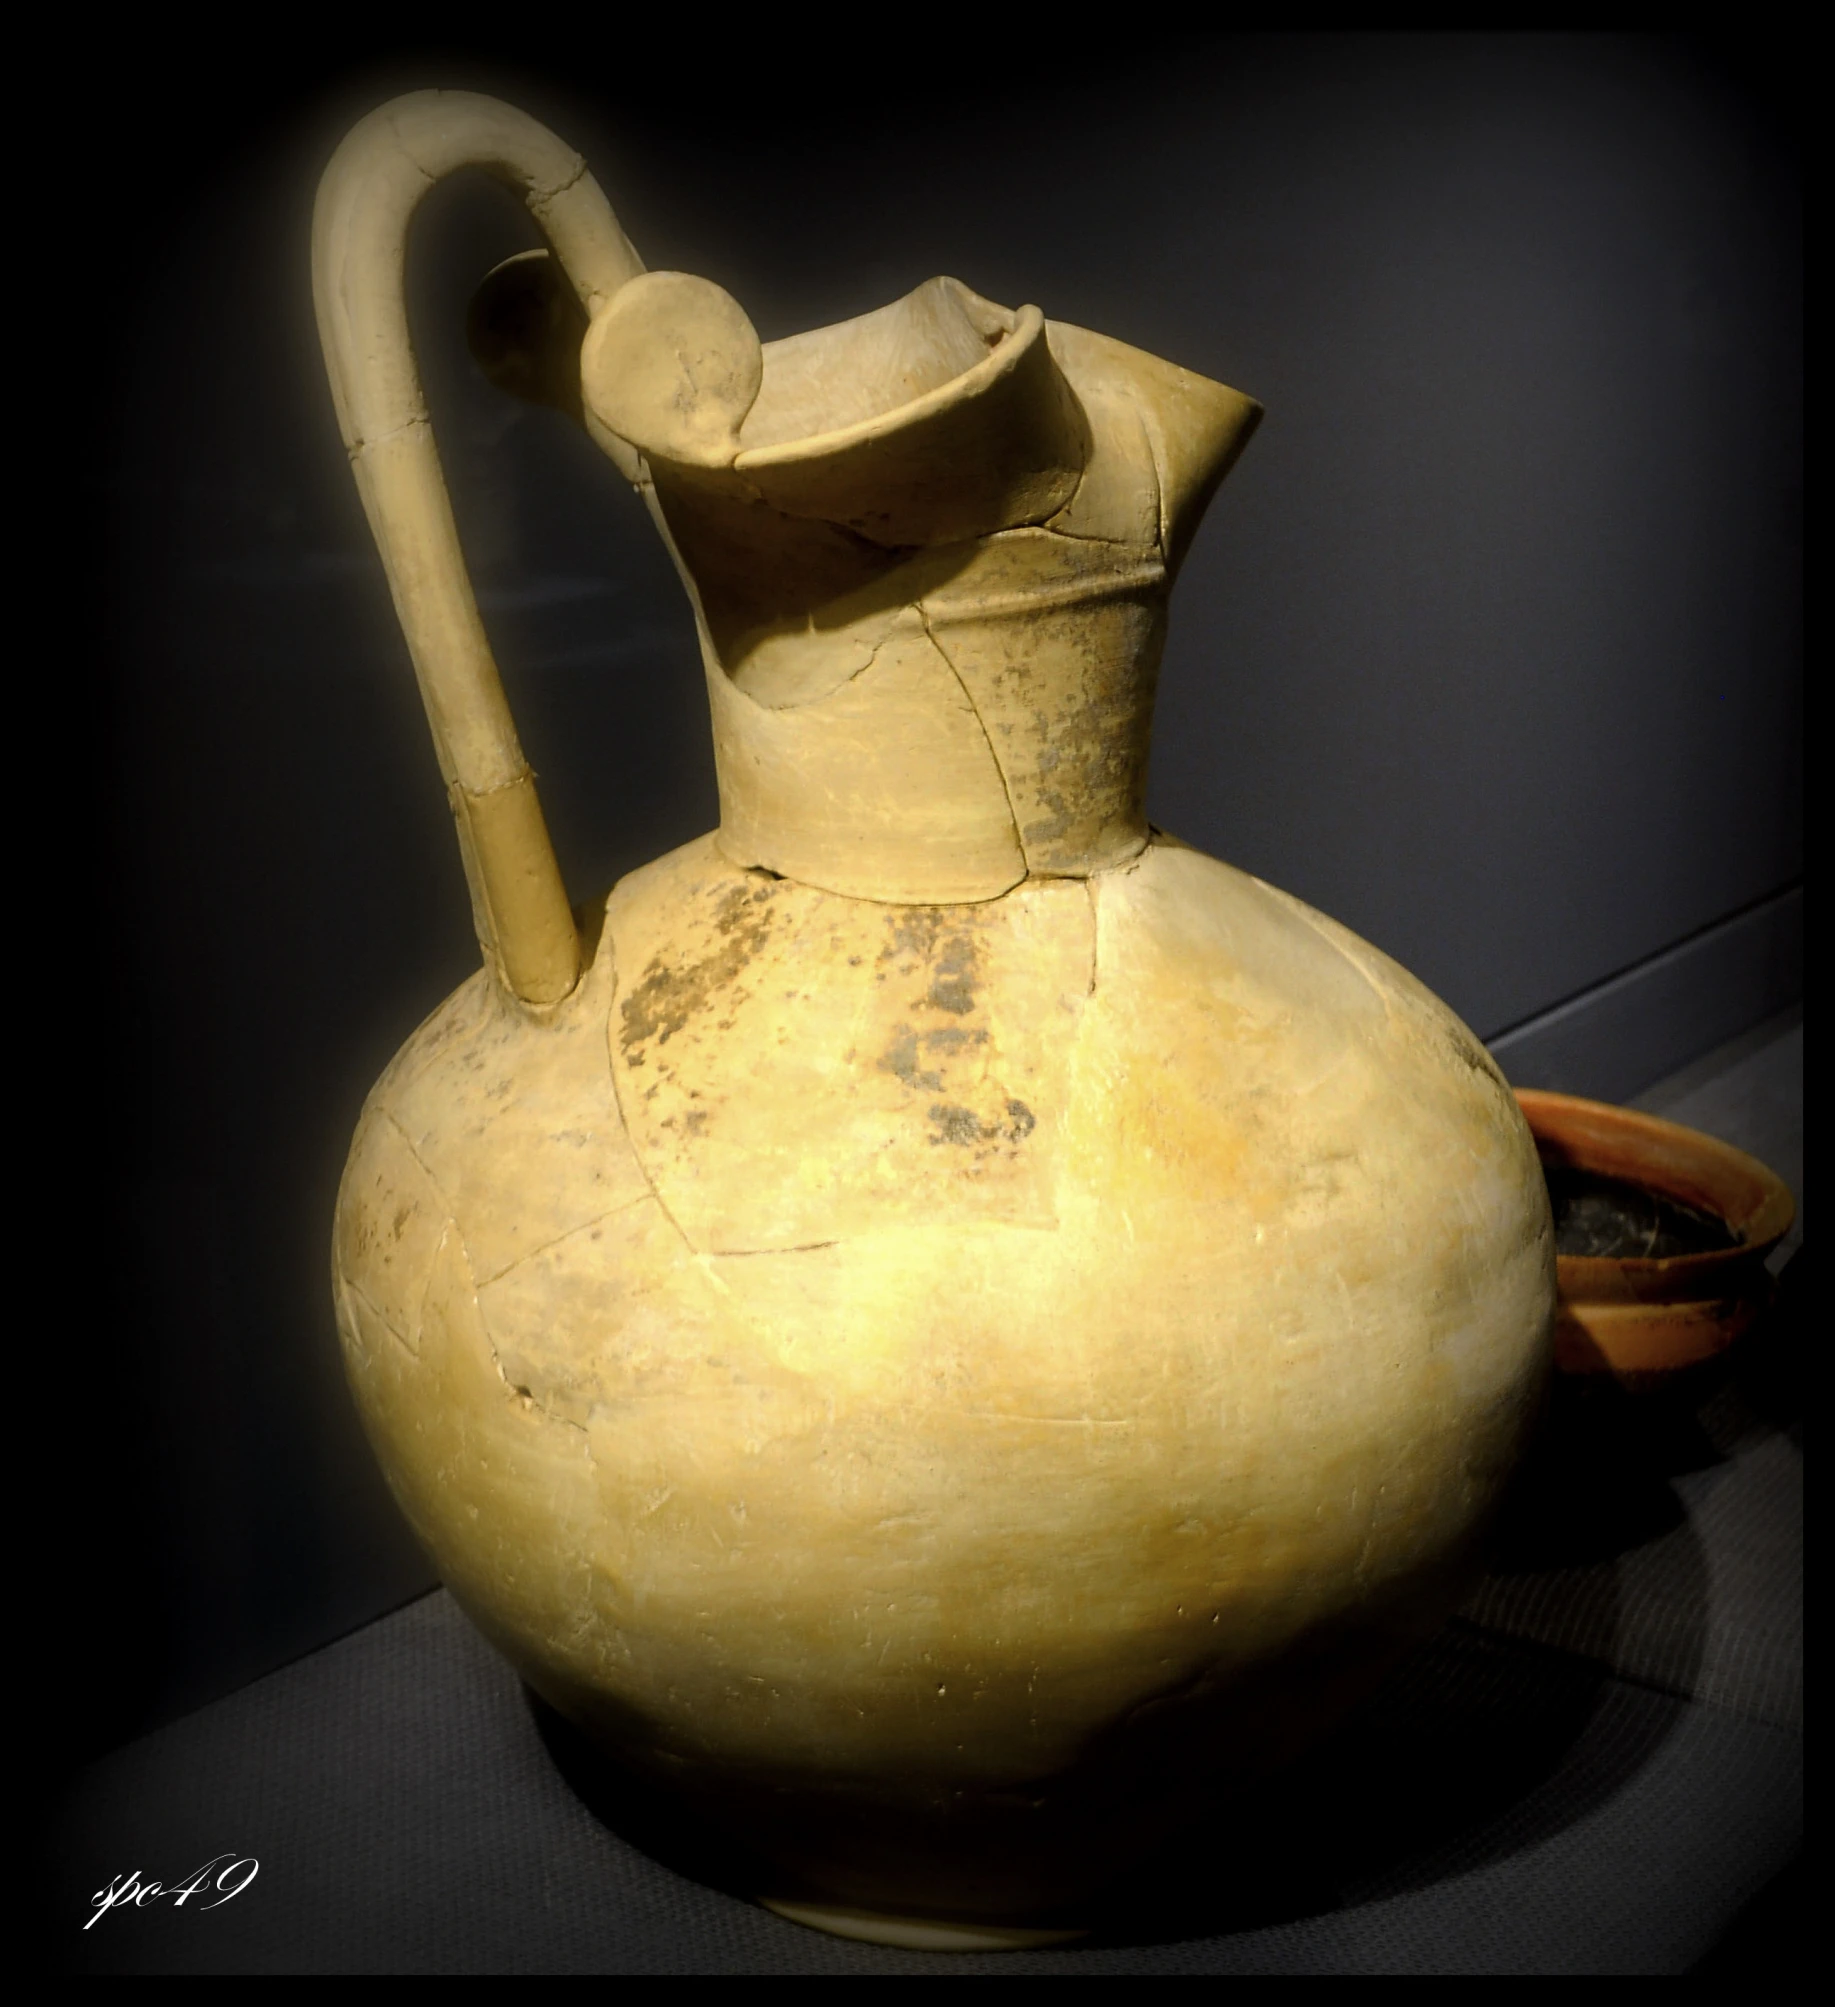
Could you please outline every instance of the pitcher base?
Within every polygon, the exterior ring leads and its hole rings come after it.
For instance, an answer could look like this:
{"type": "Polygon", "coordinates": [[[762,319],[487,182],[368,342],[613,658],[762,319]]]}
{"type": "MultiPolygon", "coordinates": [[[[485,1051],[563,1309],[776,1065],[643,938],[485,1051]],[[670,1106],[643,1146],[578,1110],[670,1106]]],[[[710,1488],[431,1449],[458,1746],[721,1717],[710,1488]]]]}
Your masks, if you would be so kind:
{"type": "Polygon", "coordinates": [[[762,1906],[789,1920],[840,1937],[905,1949],[959,1952],[1029,1950],[1076,1941],[1088,1935],[1086,1928],[1052,1929],[1010,1927],[977,1921],[951,1922],[946,1920],[905,1917],[865,1910],[761,1898],[762,1906]]]}

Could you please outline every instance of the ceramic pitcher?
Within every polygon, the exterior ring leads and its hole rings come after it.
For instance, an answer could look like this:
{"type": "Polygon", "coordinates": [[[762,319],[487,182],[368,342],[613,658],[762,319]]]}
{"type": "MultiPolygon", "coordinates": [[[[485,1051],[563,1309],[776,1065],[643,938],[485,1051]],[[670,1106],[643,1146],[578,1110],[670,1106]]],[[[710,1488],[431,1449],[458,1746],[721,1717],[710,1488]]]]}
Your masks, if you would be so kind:
{"type": "Polygon", "coordinates": [[[325,174],[314,231],[317,310],[340,420],[422,690],[468,873],[483,967],[412,1035],[366,1103],[336,1209],[335,1296],[352,1387],[390,1484],[452,1593],[525,1678],[631,1781],[756,1861],[754,1896],[823,1927],[896,1942],[1011,1945],[1079,1928],[1114,1880],[1207,1804],[1320,1734],[1449,1603],[1522,1438],[1548,1357],[1554,1253],[1537,1155],[1508,1087],[1473,1035],[1394,962],[1298,901],[1148,825],[1143,810],[1150,721],[1170,587],[1200,512],[1260,415],[1250,398],[1130,347],[941,278],[862,318],[766,345],[718,286],[642,267],[581,160],[538,124],[490,99],[429,93],[389,104],[355,129],[325,174]],[[569,409],[643,497],[679,568],[701,637],[718,767],[721,826],[572,911],[466,577],[407,333],[401,270],[409,215],[438,178],[479,164],[521,192],[545,245],[489,275],[472,314],[475,352],[503,387],[569,409]]]}

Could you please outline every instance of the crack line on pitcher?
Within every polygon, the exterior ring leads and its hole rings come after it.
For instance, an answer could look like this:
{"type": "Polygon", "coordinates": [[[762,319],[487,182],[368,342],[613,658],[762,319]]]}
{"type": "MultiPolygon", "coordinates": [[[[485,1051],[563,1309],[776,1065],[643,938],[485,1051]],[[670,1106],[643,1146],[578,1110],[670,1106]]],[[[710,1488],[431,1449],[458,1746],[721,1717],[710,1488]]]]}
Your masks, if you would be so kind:
{"type": "MultiPolygon", "coordinates": [[[[988,749],[1006,800],[1014,843],[1027,876],[1031,876],[1031,868],[1008,775],[985,718],[957,664],[936,635],[927,610],[921,601],[912,604],[931,643],[957,683],[988,749]]],[[[1014,887],[1008,887],[1000,896],[1004,897],[1014,887]]]]}

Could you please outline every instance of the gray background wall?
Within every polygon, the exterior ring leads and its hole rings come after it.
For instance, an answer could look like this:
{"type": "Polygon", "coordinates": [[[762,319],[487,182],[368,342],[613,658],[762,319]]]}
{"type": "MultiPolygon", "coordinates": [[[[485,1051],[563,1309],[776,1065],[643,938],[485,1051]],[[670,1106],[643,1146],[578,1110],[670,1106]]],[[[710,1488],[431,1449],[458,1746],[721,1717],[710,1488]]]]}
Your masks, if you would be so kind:
{"type": "MultiPolygon", "coordinates": [[[[877,306],[938,271],[1131,341],[1256,394],[1270,413],[1202,529],[1176,598],[1151,784],[1154,819],[1337,916],[1418,972],[1528,1078],[1621,1096],[1789,999],[1800,955],[1800,268],[1791,80],[1678,38],[1322,36],[985,51],[971,76],[940,46],[920,65],[729,49],[691,98],[589,46],[522,62],[427,50],[224,89],[197,80],[113,124],[93,170],[139,176],[121,295],[98,320],[96,442],[73,505],[105,557],[77,585],[97,658],[89,730],[109,743],[107,982],[120,1228],[84,1333],[101,1482],[71,1510],[72,1549],[108,1554],[116,1640],[100,1659],[75,1630],[57,1669],[72,1746],[97,1746],[224,1691],[412,1594],[428,1579],[371,1467],[339,1379],[326,1282],[330,1198],[363,1093],[405,1033],[473,964],[463,889],[424,727],[324,394],[307,289],[307,224],[315,172],[348,120],[395,90],[437,82],[496,90],[584,149],[646,260],[717,278],[771,337],[877,306]]],[[[454,183],[430,200],[416,244],[417,321],[464,537],[564,861],[579,896],[715,821],[704,702],[686,606],[641,511],[582,437],[489,391],[462,350],[469,287],[528,227],[497,191],[454,183]]]]}

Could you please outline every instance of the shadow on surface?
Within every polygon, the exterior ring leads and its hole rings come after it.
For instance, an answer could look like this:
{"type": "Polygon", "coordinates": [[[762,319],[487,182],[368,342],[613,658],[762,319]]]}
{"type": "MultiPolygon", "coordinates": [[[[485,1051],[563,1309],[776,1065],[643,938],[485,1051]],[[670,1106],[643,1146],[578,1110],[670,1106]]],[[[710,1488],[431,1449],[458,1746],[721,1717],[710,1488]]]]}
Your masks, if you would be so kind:
{"type": "Polygon", "coordinates": [[[1554,1389],[1541,1431],[1494,1531],[1485,1582],[1476,1596],[1330,1739],[1261,1791],[1234,1799],[1121,1887],[1099,1941],[1132,1944],[1264,1928],[1423,1888],[1548,1842],[1614,1796],[1653,1758],[1683,1708],[1705,1644],[1706,1564],[1670,1478],[1718,1457],[1687,1401],[1655,1403],[1564,1383],[1554,1389]],[[1667,1627],[1665,1678],[1625,1677],[1630,1572],[1640,1551],[1662,1542],[1673,1592],[1679,1575],[1688,1621],[1667,1627]]]}
{"type": "Polygon", "coordinates": [[[1272,1928],[1422,1888],[1536,1846],[1621,1789],[1661,1745],[1680,1704],[1657,1696],[1613,1720],[1611,1675],[1601,1666],[1494,1636],[1456,1619],[1337,1735],[1260,1793],[1240,1796],[1120,1887],[1096,1941],[1134,1945],[1272,1928]]]}
{"type": "Polygon", "coordinates": [[[1690,1976],[1714,1976],[1750,1987],[1755,1982],[1795,1980],[1804,1969],[1807,1954],[1806,1889],[1801,1852],[1742,1908],[1714,1948],[1690,1969],[1690,1976]]]}
{"type": "Polygon", "coordinates": [[[1800,1443],[1804,1336],[1802,1255],[1783,1272],[1774,1309],[1731,1353],[1652,1391],[1629,1395],[1608,1380],[1557,1382],[1540,1433],[1495,1527],[1484,1584],[1463,1613],[1392,1677],[1338,1734],[1254,1799],[1242,1798],[1127,1881],[1097,1941],[1134,1944],[1261,1928],[1427,1887],[1554,1840],[1624,1789],[1655,1755],[1693,1697],[1706,1655],[1709,1609],[1708,1564],[1677,1481],[1712,1479],[1742,1438],[1782,1430],[1800,1443]]]}
{"type": "Polygon", "coordinates": [[[1734,1386],[1738,1397],[1755,1418],[1790,1438],[1801,1451],[1807,1335],[1807,1299],[1803,1249],[1799,1245],[1778,1276],[1775,1302],[1765,1321],[1741,1348],[1734,1364],[1734,1386]]]}
{"type": "Polygon", "coordinates": [[[608,1830],[655,1861],[691,1881],[748,1901],[777,1878],[764,1861],[684,1816],[676,1805],[625,1770],[609,1764],[575,1727],[525,1685],[524,1698],[546,1750],[577,1799],[608,1830]]]}

